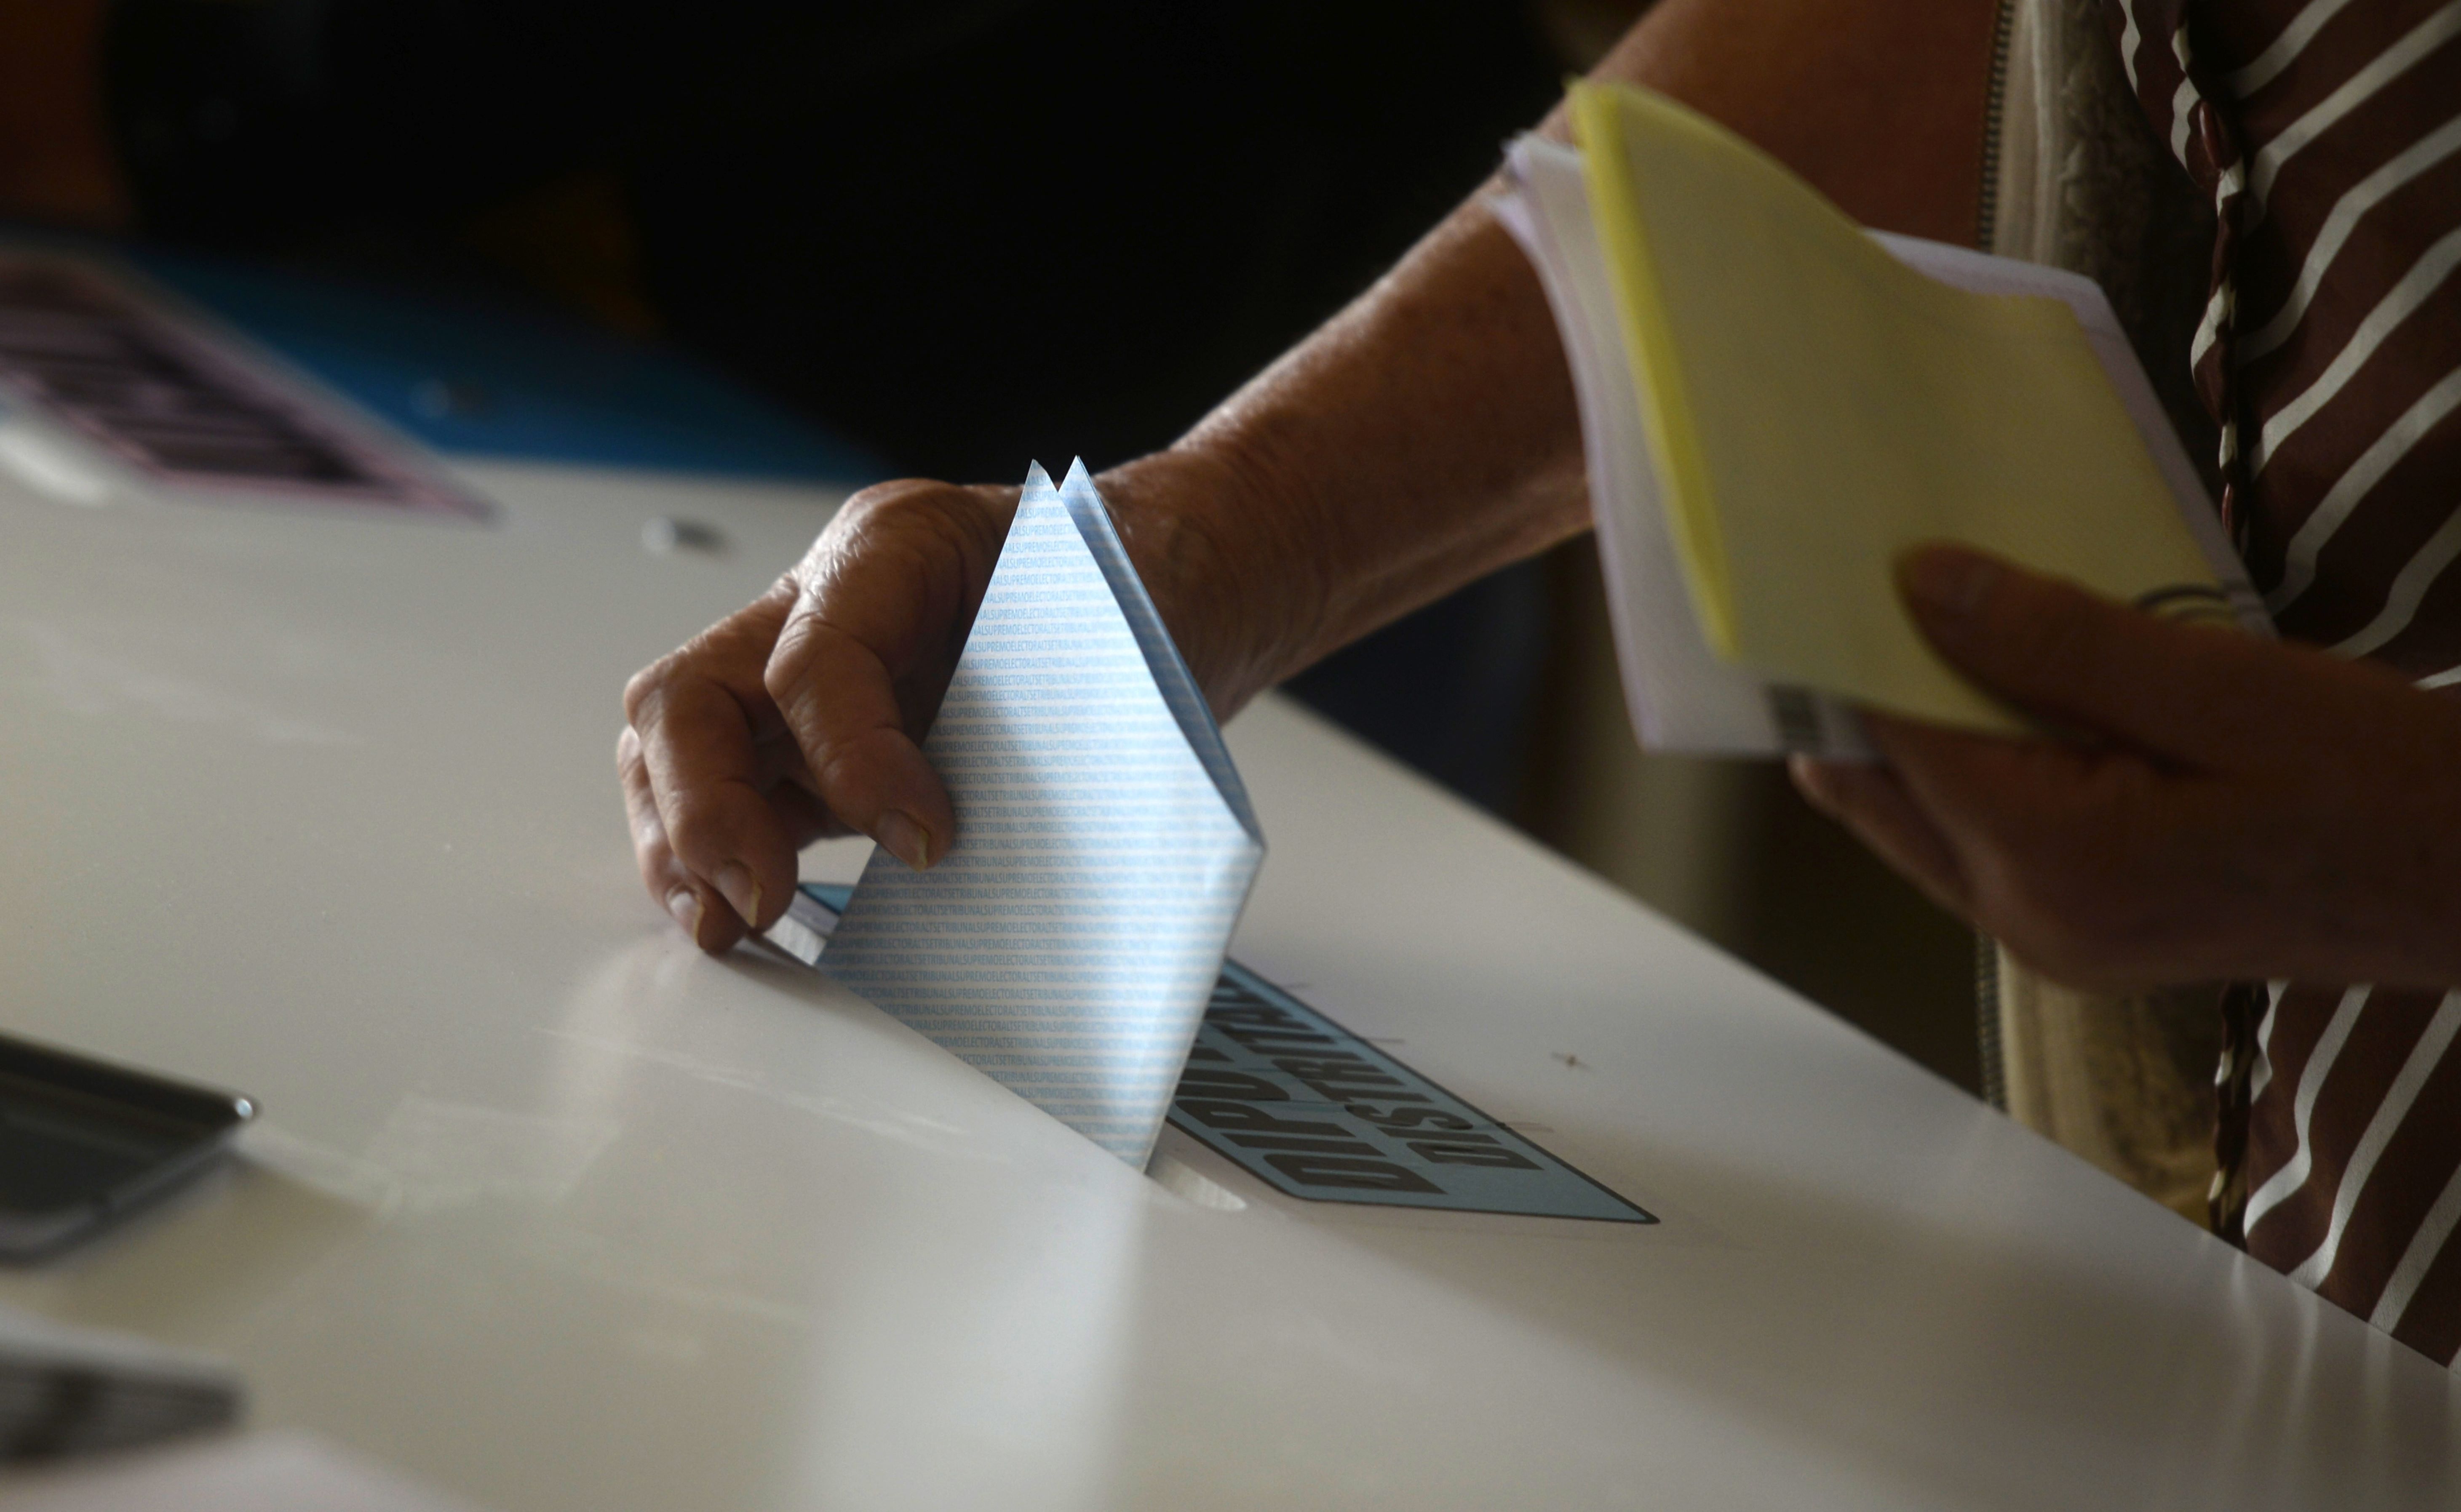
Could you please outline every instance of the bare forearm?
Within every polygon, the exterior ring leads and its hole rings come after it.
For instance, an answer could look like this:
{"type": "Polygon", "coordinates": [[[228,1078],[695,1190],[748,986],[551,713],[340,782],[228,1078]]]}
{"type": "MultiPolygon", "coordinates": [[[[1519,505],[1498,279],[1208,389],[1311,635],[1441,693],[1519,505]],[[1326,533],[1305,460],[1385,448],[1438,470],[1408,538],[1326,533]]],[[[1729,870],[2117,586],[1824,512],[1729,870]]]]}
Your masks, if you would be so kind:
{"type": "MultiPolygon", "coordinates": [[[[1486,208],[1482,189],[1355,304],[1218,408],[1175,447],[1104,477],[1138,556],[1216,704],[1226,711],[1339,646],[1488,570],[1574,535],[1588,521],[1573,393],[1552,323],[1533,272],[1486,208]]],[[[1953,242],[1971,236],[1978,192],[1992,0],[1663,0],[1598,69],[1596,76],[1645,84],[1701,108],[1780,157],[1862,222],[1953,242]]]]}
{"type": "Polygon", "coordinates": [[[1217,707],[1226,712],[1328,652],[1497,565],[1541,550],[1584,527],[1587,518],[1572,392],[1543,295],[1522,254],[1475,202],[1449,217],[1368,293],[1214,411],[1171,450],[1115,471],[1102,480],[1174,628],[1217,707]]]}

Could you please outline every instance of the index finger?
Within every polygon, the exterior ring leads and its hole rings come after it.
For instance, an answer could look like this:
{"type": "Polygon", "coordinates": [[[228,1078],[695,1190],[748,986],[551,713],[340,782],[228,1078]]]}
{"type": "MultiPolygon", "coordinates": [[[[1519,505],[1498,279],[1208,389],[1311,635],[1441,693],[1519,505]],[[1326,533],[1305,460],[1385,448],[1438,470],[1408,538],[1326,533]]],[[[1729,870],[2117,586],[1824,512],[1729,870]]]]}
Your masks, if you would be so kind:
{"type": "Polygon", "coordinates": [[[948,792],[909,730],[890,669],[867,639],[813,610],[797,614],[781,638],[776,661],[777,697],[806,756],[815,786],[832,811],[846,823],[871,836],[910,866],[924,870],[944,854],[955,836],[955,817],[948,792]]]}
{"type": "Polygon", "coordinates": [[[761,671],[792,598],[792,585],[783,584],[637,675],[626,689],[627,714],[639,738],[641,762],[668,844],[681,866],[723,897],[747,926],[761,927],[786,907],[797,878],[796,849],[782,818],[767,799],[758,736],[779,718],[761,682],[761,671]]]}
{"type": "Polygon", "coordinates": [[[910,482],[885,485],[849,503],[796,575],[800,592],[781,631],[765,675],[769,694],[805,755],[817,794],[837,818],[874,838],[910,866],[922,870],[946,854],[955,838],[956,819],[951,799],[919,744],[946,689],[1004,541],[1016,492],[910,482]]]}

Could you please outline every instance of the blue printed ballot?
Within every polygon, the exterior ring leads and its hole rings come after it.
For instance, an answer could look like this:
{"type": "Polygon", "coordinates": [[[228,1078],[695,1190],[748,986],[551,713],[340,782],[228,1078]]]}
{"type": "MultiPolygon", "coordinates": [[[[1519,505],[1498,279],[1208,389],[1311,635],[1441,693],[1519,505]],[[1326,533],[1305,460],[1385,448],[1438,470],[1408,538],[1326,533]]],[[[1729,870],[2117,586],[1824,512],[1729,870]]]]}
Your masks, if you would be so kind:
{"type": "Polygon", "coordinates": [[[882,849],[873,854],[821,964],[879,1007],[1140,1168],[1155,1142],[1264,849],[1261,833],[1214,720],[1134,571],[1081,460],[1058,490],[1037,463],[924,751],[949,786],[960,830],[938,865],[917,874],[882,849]]]}

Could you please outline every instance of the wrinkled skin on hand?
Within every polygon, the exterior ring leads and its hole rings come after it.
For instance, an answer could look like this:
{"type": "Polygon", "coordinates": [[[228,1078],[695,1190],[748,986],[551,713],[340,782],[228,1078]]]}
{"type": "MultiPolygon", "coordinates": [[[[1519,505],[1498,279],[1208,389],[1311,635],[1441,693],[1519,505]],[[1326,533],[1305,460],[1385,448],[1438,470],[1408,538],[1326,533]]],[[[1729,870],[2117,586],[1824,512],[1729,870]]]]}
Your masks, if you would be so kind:
{"type": "Polygon", "coordinates": [[[1932,547],[1910,556],[1899,575],[1904,597],[1935,647],[1977,682],[2070,736],[2009,740],[1873,714],[1867,721],[1885,766],[1795,761],[1798,786],[1943,905],[1963,914],[2045,974],[2082,987],[2113,989],[2204,980],[2281,978],[2445,987],[2461,982],[2461,701],[2417,690],[2389,671],[2302,647],[2164,621],[1961,549],[1932,547]]]}
{"type": "MultiPolygon", "coordinates": [[[[988,586],[1019,500],[1019,489],[902,479],[865,490],[846,501],[802,560],[766,593],[635,675],[626,690],[627,725],[615,753],[638,862],[648,890],[704,949],[720,952],[784,914],[797,881],[797,852],[818,839],[861,832],[918,870],[939,862],[958,835],[950,796],[921,750],[988,586]]],[[[1204,455],[1174,449],[1104,473],[1098,481],[1131,558],[1197,680],[1221,718],[1306,661],[1323,639],[1316,579],[1286,564],[1295,548],[1261,527],[1234,560],[1201,522],[1209,510],[1270,526],[1253,479],[1204,455]]]]}
{"type": "Polygon", "coordinates": [[[797,880],[797,852],[814,840],[855,832],[870,834],[910,865],[925,867],[943,854],[956,828],[949,796],[919,749],[966,638],[1017,503],[1018,490],[908,480],[869,488],[846,502],[798,564],[767,593],[635,675],[625,692],[627,720],[616,756],[643,882],[703,948],[721,951],[784,913],[797,880]]]}

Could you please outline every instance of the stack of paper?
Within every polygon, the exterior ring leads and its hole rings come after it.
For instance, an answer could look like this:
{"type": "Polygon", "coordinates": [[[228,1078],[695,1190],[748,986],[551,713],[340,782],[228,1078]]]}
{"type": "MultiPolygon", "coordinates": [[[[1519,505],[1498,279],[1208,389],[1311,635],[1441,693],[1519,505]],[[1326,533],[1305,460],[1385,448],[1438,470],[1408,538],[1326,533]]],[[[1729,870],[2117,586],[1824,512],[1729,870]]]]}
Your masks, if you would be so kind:
{"type": "Polygon", "coordinates": [[[882,1008],[1140,1168],[1155,1142],[1263,851],[1262,835],[1209,709],[1160,621],[1081,461],[1058,490],[1036,465],[925,751],[948,785],[960,824],[956,843],[935,867],[919,874],[876,850],[823,958],[824,966],[882,1008]]]}
{"type": "Polygon", "coordinates": [[[68,1325],[12,1308],[0,1308],[0,1461],[38,1460],[117,1450],[225,1426],[240,1414],[244,1394],[238,1378],[211,1362],[116,1332],[68,1325]]]}
{"type": "Polygon", "coordinates": [[[1895,557],[1922,541],[1957,540],[2127,601],[2210,611],[2260,629],[2264,614],[2100,288],[2082,277],[1936,244],[1865,233],[1788,171],[1721,127],[1656,95],[1584,83],[1572,99],[1581,149],[1526,137],[1510,152],[1512,188],[1496,208],[1541,272],[1576,381],[1592,491],[1627,692],[1642,743],[1658,750],[1861,755],[1853,706],[1870,705],[1974,729],[2014,730],[2022,720],[1959,677],[1924,643],[1892,589],[1895,557]]]}
{"type": "Polygon", "coordinates": [[[332,1444],[295,1430],[218,1436],[169,1449],[96,1457],[40,1471],[0,1476],[0,1501],[15,1512],[476,1512],[469,1503],[424,1486],[332,1444]]]}

